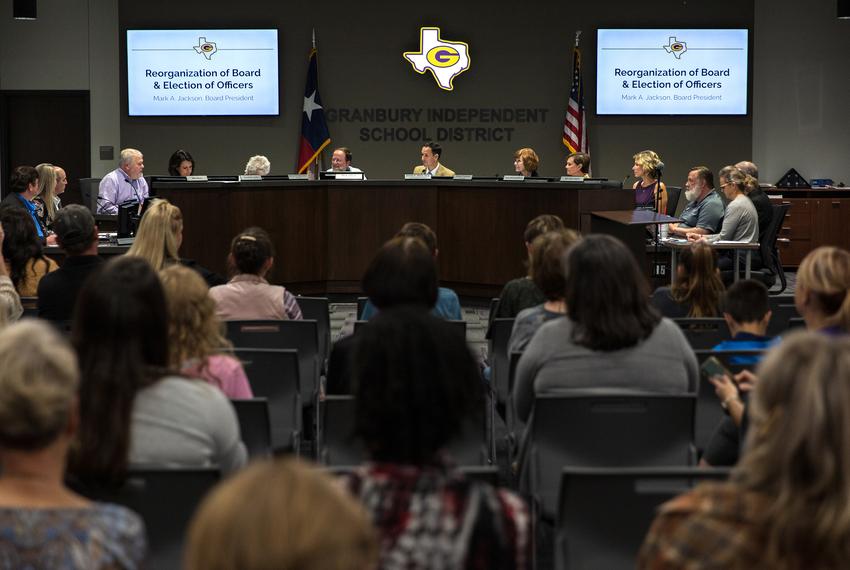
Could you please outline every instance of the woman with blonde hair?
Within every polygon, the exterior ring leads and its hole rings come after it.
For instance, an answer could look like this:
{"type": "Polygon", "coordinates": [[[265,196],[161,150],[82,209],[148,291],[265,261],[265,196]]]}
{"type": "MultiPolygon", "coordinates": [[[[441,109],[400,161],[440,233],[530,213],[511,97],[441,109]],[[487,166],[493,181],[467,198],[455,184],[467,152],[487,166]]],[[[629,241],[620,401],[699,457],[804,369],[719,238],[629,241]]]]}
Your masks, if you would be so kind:
{"type": "MultiPolygon", "coordinates": [[[[50,229],[56,216],[56,213],[61,206],[61,201],[55,190],[60,186],[58,169],[53,165],[48,163],[41,163],[36,166],[39,182],[39,194],[32,200],[36,207],[36,214],[44,227],[50,229]]],[[[62,191],[64,191],[64,185],[61,185],[62,191]]]]}
{"type": "Polygon", "coordinates": [[[189,570],[263,570],[273,568],[277,570],[368,570],[376,567],[378,549],[376,536],[366,511],[351,497],[346,495],[328,474],[297,459],[281,459],[256,463],[219,485],[201,504],[190,527],[184,569],[189,570]]]}
{"type": "Polygon", "coordinates": [[[514,163],[515,171],[519,174],[526,177],[538,177],[537,169],[539,165],[539,160],[538,156],[532,148],[521,148],[514,153],[514,163]]]}
{"type": "Polygon", "coordinates": [[[632,170],[634,177],[638,179],[634,184],[636,209],[656,210],[656,204],[658,204],[658,213],[667,214],[667,194],[666,187],[663,182],[659,182],[663,164],[658,154],[651,150],[646,150],[636,153],[633,157],[634,163],[632,170]]]}
{"type": "Polygon", "coordinates": [[[796,288],[794,296],[796,308],[804,320],[809,330],[817,330],[827,334],[837,335],[850,333],[850,251],[832,246],[822,246],[809,253],[803,260],[798,268],[796,288]]]}
{"type": "Polygon", "coordinates": [[[850,341],[807,332],[793,334],[768,354],[759,368],[759,379],[751,398],[751,422],[742,459],[726,483],[706,483],[662,506],[640,552],[638,567],[648,569],[673,568],[769,568],[775,570],[806,568],[836,569],[850,567],[850,341]]]}
{"type": "Polygon", "coordinates": [[[140,567],[145,551],[144,525],[138,515],[118,505],[91,502],[71,491],[64,484],[66,458],[81,421],[76,400],[80,376],[75,355],[68,343],[53,327],[43,321],[27,320],[0,331],[0,474],[0,549],[3,568],[47,568],[132,569],[140,567]]]}
{"type": "Polygon", "coordinates": [[[677,269],[676,283],[670,287],[659,287],[653,294],[651,303],[664,316],[670,318],[694,318],[717,317],[725,287],[717,269],[717,253],[707,244],[696,243],[681,252],[677,269]]]}
{"type": "Polygon", "coordinates": [[[204,281],[196,272],[180,265],[172,265],[160,272],[160,278],[165,292],[168,309],[170,355],[171,367],[190,377],[202,379],[219,388],[229,399],[248,399],[253,397],[249,381],[239,360],[221,351],[232,346],[223,333],[223,326],[215,314],[215,304],[204,281]]]}

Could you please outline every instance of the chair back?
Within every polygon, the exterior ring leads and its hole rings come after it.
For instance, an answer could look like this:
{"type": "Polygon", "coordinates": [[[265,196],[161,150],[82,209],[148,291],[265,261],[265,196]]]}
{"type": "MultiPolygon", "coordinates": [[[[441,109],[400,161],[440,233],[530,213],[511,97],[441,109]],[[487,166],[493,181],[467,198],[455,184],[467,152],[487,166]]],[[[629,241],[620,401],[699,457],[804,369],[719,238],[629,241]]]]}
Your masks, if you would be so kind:
{"type": "Polygon", "coordinates": [[[495,443],[492,430],[493,422],[493,412],[492,395],[486,394],[479,415],[467,419],[463,424],[461,433],[448,443],[446,450],[457,466],[478,466],[489,465],[493,462],[495,455],[495,443]]]}
{"type": "Polygon", "coordinates": [[[487,330],[485,334],[485,339],[490,340],[492,332],[492,325],[493,321],[496,317],[498,310],[499,303],[500,299],[496,297],[490,300],[488,315],[488,321],[487,330]]]}
{"type": "Polygon", "coordinates": [[[26,317],[30,317],[35,318],[38,316],[38,297],[34,296],[29,297],[20,297],[21,304],[23,309],[22,318],[26,317]]]}
{"type": "Polygon", "coordinates": [[[236,348],[294,349],[298,351],[300,385],[303,406],[311,405],[317,393],[319,373],[319,346],[318,323],[314,320],[305,319],[303,320],[252,320],[227,322],[227,336],[236,348]]]}
{"type": "Polygon", "coordinates": [[[299,296],[297,300],[304,319],[313,320],[317,322],[320,364],[322,373],[326,370],[326,364],[330,353],[331,341],[331,334],[329,302],[327,297],[303,297],[299,296]]]}
{"type": "MultiPolygon", "coordinates": [[[[445,320],[445,322],[456,328],[463,336],[466,339],[466,333],[467,325],[466,321],[462,320],[445,320]]],[[[353,334],[357,334],[357,332],[361,330],[361,328],[368,325],[369,321],[363,320],[355,320],[353,327],[353,334]]]]}
{"type": "Polygon", "coordinates": [[[771,319],[768,325],[767,332],[767,336],[775,337],[785,333],[789,328],[789,323],[792,318],[801,318],[792,300],[790,304],[780,304],[771,307],[772,313],[771,319]]]}
{"type": "Polygon", "coordinates": [[[666,186],[668,196],[667,201],[667,209],[666,214],[670,216],[675,216],[677,208],[680,198],[682,192],[682,188],[677,186],[666,186]]]}
{"type": "Polygon", "coordinates": [[[117,489],[88,487],[83,489],[85,496],[93,500],[116,503],[124,506],[138,513],[144,521],[147,533],[148,552],[144,567],[150,568],[176,570],[182,568],[184,540],[190,522],[199,504],[212,487],[220,480],[219,468],[206,468],[146,467],[131,469],[123,486],[117,489]]]}
{"type": "Polygon", "coordinates": [[[686,337],[690,345],[694,349],[709,349],[723,341],[732,339],[727,325],[724,318],[677,318],[673,321],[679,325],[686,337]]]}
{"type": "Polygon", "coordinates": [[[556,534],[555,560],[557,569],[594,568],[610,570],[632,569],[636,568],[636,556],[660,505],[705,480],[725,480],[729,474],[729,469],[681,468],[628,468],[624,469],[580,468],[571,467],[562,469],[560,485],[559,513],[556,534]]]}
{"type": "MultiPolygon", "coordinates": [[[[704,450],[724,416],[724,411],[716,394],[714,386],[705,375],[700,376],[695,422],[695,445],[700,452],[704,450]]],[[[700,366],[711,356],[718,358],[721,362],[731,373],[735,374],[745,369],[753,370],[766,351],[760,350],[740,350],[716,351],[709,349],[694,350],[700,366]]]]}
{"type": "Polygon", "coordinates": [[[361,297],[357,297],[357,312],[355,316],[355,320],[361,320],[363,315],[364,310],[368,301],[368,297],[363,296],[361,297]]]}
{"type": "Polygon", "coordinates": [[[763,267],[779,277],[781,286],[780,290],[773,293],[774,295],[782,293],[786,289],[787,283],[777,247],[776,245],[780,230],[791,204],[772,204],[772,219],[765,230],[763,235],[759,237],[760,243],[760,256],[762,260],[763,267]]]}
{"type": "Polygon", "coordinates": [[[97,213],[97,204],[99,193],[99,184],[102,178],[80,178],[79,181],[83,205],[89,209],[93,215],[97,213]]]}
{"type": "Polygon", "coordinates": [[[268,401],[265,397],[249,399],[231,400],[237,415],[242,440],[245,445],[250,458],[261,458],[270,456],[272,448],[271,441],[271,432],[268,401]]]}
{"type": "Polygon", "coordinates": [[[520,489],[534,497],[545,516],[555,516],[560,472],[563,466],[606,467],[688,466],[694,462],[693,442],[696,394],[671,395],[650,393],[604,394],[579,391],[567,395],[547,394],[537,395],[521,453],[520,489]]]}
{"type": "Polygon", "coordinates": [[[489,358],[491,366],[491,382],[499,402],[506,402],[509,398],[508,392],[509,356],[507,350],[515,319],[497,318],[492,320],[489,350],[489,358]]]}
{"type": "Polygon", "coordinates": [[[348,395],[328,395],[319,404],[319,443],[318,456],[320,463],[330,466],[346,466],[357,465],[364,462],[368,457],[362,444],[354,437],[355,415],[356,404],[354,396],[348,395]]]}
{"type": "Polygon", "coordinates": [[[252,388],[255,398],[264,398],[267,402],[270,431],[270,446],[275,450],[292,448],[297,454],[299,450],[299,441],[302,430],[302,406],[300,392],[299,352],[293,349],[234,349],[234,356],[241,361],[252,388]]]}

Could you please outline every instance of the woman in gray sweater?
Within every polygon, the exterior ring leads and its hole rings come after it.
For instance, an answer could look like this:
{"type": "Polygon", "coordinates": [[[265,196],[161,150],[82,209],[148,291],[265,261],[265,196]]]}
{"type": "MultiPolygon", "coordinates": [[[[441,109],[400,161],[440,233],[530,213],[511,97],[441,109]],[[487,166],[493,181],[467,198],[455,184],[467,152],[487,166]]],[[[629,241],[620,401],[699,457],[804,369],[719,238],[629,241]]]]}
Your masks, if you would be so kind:
{"type": "Polygon", "coordinates": [[[695,391],[698,379],[698,369],[696,357],[679,327],[669,319],[663,318],[650,306],[648,285],[631,253],[622,242],[610,236],[593,233],[568,250],[565,256],[567,318],[557,319],[545,323],[532,338],[518,364],[514,400],[519,418],[527,422],[536,394],[592,390],[626,392],[684,393],[695,391]]]}

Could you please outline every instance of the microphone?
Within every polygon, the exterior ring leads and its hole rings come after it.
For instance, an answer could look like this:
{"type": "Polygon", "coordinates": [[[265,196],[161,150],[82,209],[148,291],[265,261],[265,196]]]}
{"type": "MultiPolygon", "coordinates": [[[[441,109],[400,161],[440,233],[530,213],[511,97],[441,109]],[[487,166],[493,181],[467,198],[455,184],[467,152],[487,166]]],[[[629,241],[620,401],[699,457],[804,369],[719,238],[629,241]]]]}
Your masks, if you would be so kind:
{"type": "Polygon", "coordinates": [[[664,169],[665,169],[665,165],[664,162],[659,161],[659,162],[656,167],[656,171],[657,170],[659,174],[662,174],[664,169]]]}

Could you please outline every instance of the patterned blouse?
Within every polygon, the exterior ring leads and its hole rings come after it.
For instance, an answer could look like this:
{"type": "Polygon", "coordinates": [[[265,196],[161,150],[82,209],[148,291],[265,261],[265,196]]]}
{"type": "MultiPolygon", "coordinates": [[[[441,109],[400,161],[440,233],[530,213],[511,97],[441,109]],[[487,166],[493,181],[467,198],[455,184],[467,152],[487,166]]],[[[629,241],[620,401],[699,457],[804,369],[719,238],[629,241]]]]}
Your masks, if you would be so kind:
{"type": "Polygon", "coordinates": [[[387,464],[366,464],[347,476],[346,482],[350,491],[360,499],[370,513],[380,535],[380,568],[384,570],[395,569],[522,569],[530,567],[529,513],[523,501],[511,492],[466,479],[460,474],[442,466],[423,467],[387,464]]]}
{"type": "Polygon", "coordinates": [[[139,568],[146,549],[144,524],[138,515],[123,507],[104,503],[96,503],[90,508],[56,508],[32,509],[0,508],[0,569],[77,570],[129,570],[139,568]]]}

